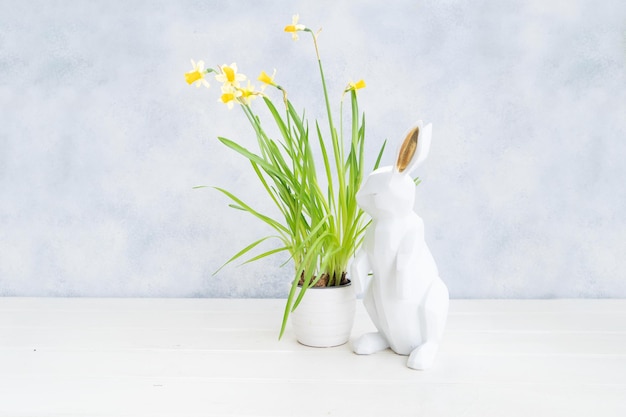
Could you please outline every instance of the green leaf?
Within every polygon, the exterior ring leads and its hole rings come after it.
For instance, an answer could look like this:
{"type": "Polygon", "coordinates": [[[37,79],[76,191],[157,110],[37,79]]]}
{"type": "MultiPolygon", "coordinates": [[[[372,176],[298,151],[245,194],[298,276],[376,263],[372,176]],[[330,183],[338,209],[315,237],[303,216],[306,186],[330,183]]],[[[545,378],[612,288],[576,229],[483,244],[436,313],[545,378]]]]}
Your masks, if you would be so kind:
{"type": "Polygon", "coordinates": [[[245,148],[234,142],[228,139],[221,137],[217,137],[223,144],[237,152],[258,165],[270,175],[275,175],[281,177],[283,174],[261,157],[249,151],[245,148]]]}
{"type": "Polygon", "coordinates": [[[291,136],[290,138],[289,130],[285,124],[284,120],[282,118],[274,105],[270,99],[264,96],[263,98],[266,105],[273,117],[281,134],[286,141],[291,141],[291,136]]]}
{"type": "Polygon", "coordinates": [[[241,250],[234,255],[217,270],[212,274],[214,276],[222,269],[227,265],[240,257],[245,254],[258,245],[264,241],[271,238],[275,237],[277,236],[267,236],[265,237],[260,239],[252,243],[241,250]]]}
{"type": "Polygon", "coordinates": [[[334,202],[333,179],[331,172],[331,167],[326,148],[320,128],[318,123],[316,121],[316,128],[321,151],[322,153],[324,168],[325,169],[328,186],[328,202],[332,208],[334,206],[334,202]]]}
{"type": "Polygon", "coordinates": [[[383,155],[387,140],[385,140],[382,145],[380,149],[374,166],[374,170],[378,169],[381,159],[383,155]]]}
{"type": "Polygon", "coordinates": [[[268,194],[283,214],[283,215],[287,215],[286,214],[285,210],[282,204],[276,199],[274,190],[268,185],[263,175],[255,162],[250,161],[254,171],[268,194]]]}
{"type": "Polygon", "coordinates": [[[273,254],[280,252],[291,249],[287,246],[279,248],[270,250],[260,254],[244,262],[242,265],[246,264],[251,263],[258,260],[273,254]]]}
{"type": "Polygon", "coordinates": [[[293,305],[292,311],[295,310],[301,301],[306,291],[310,286],[315,284],[321,277],[323,271],[318,271],[318,273],[315,281],[311,282],[315,262],[320,255],[319,250],[322,244],[327,237],[329,233],[323,233],[311,244],[310,248],[305,257],[305,261],[303,262],[305,265],[305,278],[302,289],[293,305]]]}
{"type": "Polygon", "coordinates": [[[256,211],[246,204],[241,200],[228,191],[224,189],[217,187],[212,187],[228,196],[247,212],[253,215],[272,227],[278,231],[282,233],[289,233],[289,230],[284,226],[275,220],[256,211]]]}

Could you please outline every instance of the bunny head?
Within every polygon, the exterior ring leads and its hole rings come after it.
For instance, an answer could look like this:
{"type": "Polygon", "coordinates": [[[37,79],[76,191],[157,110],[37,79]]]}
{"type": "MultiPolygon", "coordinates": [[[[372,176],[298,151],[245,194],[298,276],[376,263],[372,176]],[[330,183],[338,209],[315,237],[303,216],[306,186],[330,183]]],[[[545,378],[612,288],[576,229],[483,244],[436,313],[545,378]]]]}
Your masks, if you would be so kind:
{"type": "Polygon", "coordinates": [[[357,201],[360,207],[374,218],[394,217],[405,214],[413,209],[415,193],[415,184],[410,174],[426,159],[429,151],[432,133],[432,123],[425,126],[421,120],[407,131],[405,138],[398,150],[395,165],[380,168],[370,174],[357,194],[357,201]]]}

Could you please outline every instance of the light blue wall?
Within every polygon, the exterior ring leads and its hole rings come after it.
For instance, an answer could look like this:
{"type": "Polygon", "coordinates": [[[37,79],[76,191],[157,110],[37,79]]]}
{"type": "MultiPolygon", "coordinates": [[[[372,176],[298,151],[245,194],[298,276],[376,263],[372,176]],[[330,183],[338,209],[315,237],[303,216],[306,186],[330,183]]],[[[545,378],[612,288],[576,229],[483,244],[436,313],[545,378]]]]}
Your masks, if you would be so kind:
{"type": "Polygon", "coordinates": [[[308,37],[294,43],[281,29],[297,11],[306,25],[323,28],[319,40],[333,98],[338,98],[346,81],[364,78],[369,86],[359,94],[366,115],[369,158],[385,137],[395,142],[417,117],[435,125],[431,153],[420,174],[417,209],[426,222],[427,240],[453,297],[626,297],[626,7],[624,1],[394,1],[266,1],[158,0],[92,1],[0,1],[0,295],[77,296],[199,296],[284,297],[291,269],[278,267],[284,258],[264,261],[251,266],[227,268],[213,278],[210,274],[235,251],[268,232],[259,223],[228,208],[226,200],[211,189],[192,190],[193,185],[220,185],[235,191],[261,210],[271,210],[248,165],[216,141],[218,134],[250,144],[255,140],[239,109],[229,111],[217,102],[218,82],[208,90],[188,87],[183,78],[192,57],[214,65],[236,61],[241,71],[251,76],[275,68],[294,102],[321,117],[322,105],[312,46],[308,37]]]}

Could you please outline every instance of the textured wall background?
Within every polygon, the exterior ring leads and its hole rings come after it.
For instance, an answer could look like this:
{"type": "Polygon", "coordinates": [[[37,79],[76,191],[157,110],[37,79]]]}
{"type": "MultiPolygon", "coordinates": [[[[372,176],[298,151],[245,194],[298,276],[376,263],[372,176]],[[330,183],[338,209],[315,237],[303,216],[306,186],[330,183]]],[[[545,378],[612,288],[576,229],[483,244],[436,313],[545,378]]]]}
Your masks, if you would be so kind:
{"type": "MultiPolygon", "coordinates": [[[[278,268],[285,258],[225,269],[215,277],[210,276],[229,256],[268,230],[227,207],[227,201],[211,189],[191,190],[196,184],[219,185],[234,190],[261,210],[271,210],[248,165],[216,141],[218,134],[250,144],[255,140],[239,109],[229,111],[216,101],[220,86],[214,81],[210,90],[189,88],[182,79],[192,57],[214,65],[236,61],[241,71],[255,78],[261,70],[278,69],[278,77],[296,103],[322,118],[322,104],[311,41],[305,37],[295,43],[282,30],[296,11],[311,28],[323,27],[320,43],[333,98],[338,99],[347,80],[364,78],[369,86],[360,93],[361,107],[367,114],[370,159],[384,138],[396,141],[413,121],[420,117],[435,125],[430,157],[421,170],[417,209],[425,220],[428,242],[453,297],[626,297],[626,190],[626,7],[624,1],[393,1],[272,1],[152,0],[96,1],[0,1],[0,295],[87,296],[199,296],[284,297],[291,270],[278,268]]],[[[389,152],[383,163],[393,162],[389,152]]]]}

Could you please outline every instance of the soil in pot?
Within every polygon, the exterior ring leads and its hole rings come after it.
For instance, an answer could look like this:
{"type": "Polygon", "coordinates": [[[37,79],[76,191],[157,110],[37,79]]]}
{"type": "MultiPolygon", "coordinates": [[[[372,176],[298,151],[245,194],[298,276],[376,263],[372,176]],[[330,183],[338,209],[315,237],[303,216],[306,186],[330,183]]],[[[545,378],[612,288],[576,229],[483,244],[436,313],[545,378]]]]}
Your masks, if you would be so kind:
{"type": "MultiPolygon", "coordinates": [[[[327,287],[330,280],[330,276],[328,273],[324,273],[317,282],[313,286],[313,288],[327,287]]],[[[348,284],[350,282],[346,277],[346,273],[344,272],[343,271],[340,282],[340,286],[348,284]]],[[[298,283],[299,286],[302,286],[304,283],[304,274],[303,272],[298,283]]],[[[316,280],[313,276],[312,281],[316,280]]]]}

